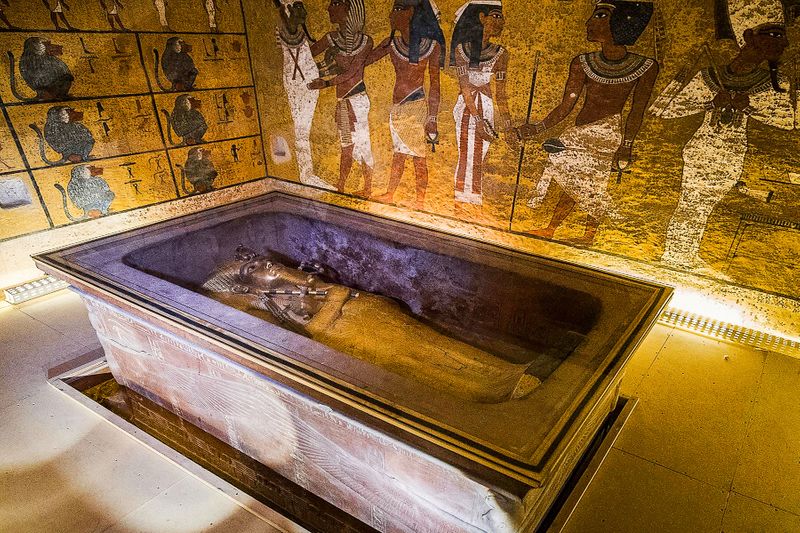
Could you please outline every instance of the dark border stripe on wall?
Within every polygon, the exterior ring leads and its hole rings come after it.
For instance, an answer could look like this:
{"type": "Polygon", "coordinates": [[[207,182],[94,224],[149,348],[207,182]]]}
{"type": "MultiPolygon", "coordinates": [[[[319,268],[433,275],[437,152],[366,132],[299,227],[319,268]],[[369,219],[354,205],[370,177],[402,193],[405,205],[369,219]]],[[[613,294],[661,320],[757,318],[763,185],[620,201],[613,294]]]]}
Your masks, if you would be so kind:
{"type": "MultiPolygon", "coordinates": [[[[27,173],[34,189],[47,220],[51,228],[55,227],[38,185],[34,177],[28,161],[20,141],[1,96],[0,99],[0,109],[2,109],[2,113],[18,151],[25,169],[12,172],[0,174],[5,175],[27,173]]],[[[6,239],[0,239],[0,242],[18,237],[25,233],[6,239]]]]}
{"type": "Polygon", "coordinates": [[[255,74],[255,70],[253,66],[252,57],[247,29],[247,24],[246,17],[242,0],[239,1],[243,26],[245,30],[245,44],[247,51],[250,70],[251,81],[253,84],[253,88],[255,103],[256,115],[258,119],[259,134],[261,138],[261,149],[265,172],[265,176],[269,176],[268,164],[266,154],[266,150],[264,144],[264,133],[262,129],[261,115],[259,103],[258,92],[256,85],[255,74]]]}

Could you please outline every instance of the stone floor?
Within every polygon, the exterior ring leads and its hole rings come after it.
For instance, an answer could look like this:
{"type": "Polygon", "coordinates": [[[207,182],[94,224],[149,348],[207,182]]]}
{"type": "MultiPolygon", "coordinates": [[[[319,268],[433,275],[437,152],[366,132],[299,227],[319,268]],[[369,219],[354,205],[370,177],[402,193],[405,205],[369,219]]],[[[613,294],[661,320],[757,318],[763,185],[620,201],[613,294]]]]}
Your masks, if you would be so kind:
{"type": "MultiPolygon", "coordinates": [[[[641,398],[637,408],[568,523],[569,532],[800,532],[800,360],[720,342],[658,325],[632,358],[622,392],[641,398]]],[[[23,305],[0,307],[0,531],[116,532],[275,531],[277,527],[248,511],[223,493],[139,443],[46,383],[47,370],[98,347],[80,298],[65,291],[23,305]]]]}

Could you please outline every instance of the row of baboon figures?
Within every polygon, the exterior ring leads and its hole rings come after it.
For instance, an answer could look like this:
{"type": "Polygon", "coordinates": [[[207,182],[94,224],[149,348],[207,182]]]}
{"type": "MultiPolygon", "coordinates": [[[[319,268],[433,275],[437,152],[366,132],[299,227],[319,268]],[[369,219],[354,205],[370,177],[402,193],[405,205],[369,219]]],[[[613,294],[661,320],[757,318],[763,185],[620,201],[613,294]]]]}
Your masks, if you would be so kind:
{"type": "MultiPolygon", "coordinates": [[[[66,216],[72,223],[108,215],[116,195],[103,177],[104,167],[99,165],[85,164],[80,164],[72,167],[66,189],[59,182],[54,185],[61,195],[63,209],[66,216]],[[76,216],[71,213],[67,198],[83,213],[76,216]]],[[[176,165],[181,173],[181,187],[184,195],[204,193],[212,191],[218,173],[211,159],[211,151],[200,147],[194,147],[189,150],[185,163],[176,165]],[[187,182],[191,184],[191,188],[187,187],[187,182]]]]}
{"type": "MultiPolygon", "coordinates": [[[[20,76],[35,96],[25,96],[18,85],[15,66],[16,62],[13,51],[7,51],[10,69],[9,76],[10,89],[15,98],[23,102],[40,102],[64,100],[71,98],[70,92],[75,78],[69,67],[60,57],[64,52],[63,46],[47,38],[36,36],[26,38],[18,65],[20,76]]],[[[191,45],[178,36],[167,38],[163,53],[153,48],[155,81],[158,88],[163,92],[190,91],[194,89],[199,72],[191,55],[192,49],[191,45]],[[167,85],[161,78],[161,72],[167,80],[167,85]]],[[[216,41],[212,39],[212,44],[216,47],[216,41]]]]}
{"type": "MultiPolygon", "coordinates": [[[[60,57],[63,53],[63,47],[46,38],[34,36],[28,38],[24,43],[18,66],[21,77],[35,96],[25,96],[17,85],[15,59],[12,52],[8,52],[10,67],[9,84],[14,97],[24,102],[64,101],[71,99],[70,92],[75,79],[69,67],[60,57]]],[[[29,125],[39,138],[39,151],[43,162],[50,166],[89,162],[96,142],[90,130],[82,122],[84,113],[68,105],[54,105],[47,110],[43,129],[34,123],[29,125]],[[47,154],[46,144],[61,157],[53,161],[47,154]]],[[[66,190],[59,184],[54,185],[62,195],[65,212],[70,220],[77,221],[106,215],[115,196],[102,174],[102,167],[94,165],[79,165],[72,168],[66,190]],[[84,214],[72,217],[67,206],[67,196],[84,214]]],[[[157,84],[163,91],[174,92],[192,91],[199,72],[190,54],[191,46],[178,36],[167,39],[163,55],[153,49],[157,84]],[[170,85],[165,87],[159,76],[159,66],[170,85]]],[[[184,93],[177,96],[172,111],[163,110],[168,141],[174,146],[202,144],[209,126],[201,110],[201,98],[184,93]],[[181,140],[173,140],[172,132],[181,140]]],[[[218,173],[211,158],[211,150],[194,147],[188,153],[185,164],[179,166],[181,173],[181,183],[184,194],[203,193],[212,190],[218,173]]],[[[255,113],[249,93],[242,93],[244,115],[250,117],[255,113]]],[[[223,106],[226,114],[232,108],[223,94],[223,106]]],[[[233,147],[234,159],[238,160],[237,150],[233,147]]]]}
{"type": "MultiPolygon", "coordinates": [[[[634,143],[645,116],[659,71],[657,60],[627,51],[649,25],[655,9],[650,1],[598,0],[586,24],[586,40],[600,44],[600,51],[580,54],[571,61],[562,101],[542,119],[514,125],[509,111],[506,83],[509,50],[496,42],[505,27],[501,0],[470,0],[456,11],[449,47],[439,23],[441,14],[432,0],[394,0],[390,14],[391,35],[376,46],[364,32],[366,11],[364,0],[329,0],[328,13],[333,29],[317,41],[307,31],[307,12],[303,1],[273,0],[280,16],[276,35],[283,54],[283,82],[294,126],[296,158],[302,183],[343,191],[354,164],[361,165],[364,185],[353,193],[391,204],[410,158],[416,178],[416,205],[423,208],[428,178],[426,158],[439,142],[440,70],[449,64],[457,74],[460,90],[453,112],[458,159],[454,177],[454,204],[482,204],[483,164],[493,142],[502,136],[515,147],[522,141],[538,137],[549,158],[528,205],[539,207],[553,180],[559,185],[560,197],[549,225],[532,232],[549,239],[576,206],[587,216],[584,234],[573,243],[591,245],[601,221],[619,216],[606,189],[611,171],[621,172],[631,162],[634,143]],[[364,81],[364,70],[388,55],[396,75],[388,123],[394,150],[387,192],[372,195],[373,158],[368,120],[370,101],[364,81]],[[315,175],[309,139],[319,91],[330,87],[336,91],[335,121],[341,146],[340,172],[335,187],[315,175]],[[581,106],[574,123],[556,138],[547,138],[547,132],[570,115],[576,105],[581,106]]],[[[703,122],[683,149],[684,164],[680,199],[669,224],[663,261],[686,268],[705,268],[697,254],[710,213],[727,192],[741,181],[747,144],[747,124],[750,119],[787,131],[796,127],[794,100],[777,68],[787,45],[785,6],[778,0],[717,0],[724,20],[718,21],[718,36],[735,39],[740,49],[730,63],[717,66],[707,46],[692,53],[691,61],[649,106],[652,115],[667,118],[704,114],[703,122]],[[710,66],[699,69],[702,56],[710,66]]]]}
{"type": "MultiPolygon", "coordinates": [[[[70,23],[67,13],[72,9],[65,0],[41,0],[43,7],[49,11],[51,21],[55,29],[59,31],[80,31],[70,23]]],[[[112,31],[131,31],[123,24],[122,17],[125,7],[121,0],[97,0],[100,14],[104,16],[112,31]]],[[[26,12],[31,8],[31,2],[26,0],[0,0],[0,20],[9,30],[17,30],[22,29],[10,23],[4,9],[11,8],[12,2],[19,3],[26,12]]],[[[196,0],[201,2],[207,16],[209,30],[214,33],[219,31],[217,20],[218,5],[216,0],[196,0]]],[[[173,31],[169,26],[167,11],[167,0],[152,0],[162,31],[173,31]]]]}

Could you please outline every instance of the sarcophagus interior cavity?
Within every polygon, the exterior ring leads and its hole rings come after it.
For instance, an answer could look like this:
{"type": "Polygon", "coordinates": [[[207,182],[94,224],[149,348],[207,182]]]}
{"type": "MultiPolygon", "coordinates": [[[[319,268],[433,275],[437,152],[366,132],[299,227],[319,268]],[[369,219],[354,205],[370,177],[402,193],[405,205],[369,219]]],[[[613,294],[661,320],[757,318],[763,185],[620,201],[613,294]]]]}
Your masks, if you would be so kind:
{"type": "Polygon", "coordinates": [[[115,378],[381,531],[529,531],[537,525],[595,432],[615,404],[625,361],[656,319],[671,294],[667,288],[283,194],[275,193],[36,257],[41,268],[70,281],[85,298],[115,378]]]}

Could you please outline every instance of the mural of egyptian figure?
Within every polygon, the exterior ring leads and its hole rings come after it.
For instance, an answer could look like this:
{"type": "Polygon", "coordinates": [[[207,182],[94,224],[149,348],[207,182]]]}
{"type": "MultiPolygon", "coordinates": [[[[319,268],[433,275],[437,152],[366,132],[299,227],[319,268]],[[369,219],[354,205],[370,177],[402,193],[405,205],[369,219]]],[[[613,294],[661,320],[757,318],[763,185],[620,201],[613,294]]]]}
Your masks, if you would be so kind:
{"type": "Polygon", "coordinates": [[[320,78],[310,82],[308,87],[312,89],[336,87],[337,102],[335,117],[342,149],[337,190],[343,192],[354,161],[361,164],[364,177],[364,188],[352,194],[367,197],[371,196],[374,161],[371,145],[369,122],[370,101],[363,78],[365,63],[373,47],[373,40],[364,33],[365,19],[365,9],[364,0],[330,0],[328,12],[331,23],[337,25],[338,29],[330,32],[310,47],[314,57],[326,53],[320,69],[320,78]]]}
{"type": "Polygon", "coordinates": [[[154,6],[158,14],[159,20],[162,30],[167,31],[173,31],[170,27],[167,19],[166,12],[166,7],[167,3],[166,0],[153,0],[154,6]]]}
{"type": "Polygon", "coordinates": [[[450,65],[455,66],[458,76],[460,91],[453,113],[456,125],[456,138],[459,155],[455,176],[455,201],[478,205],[483,204],[482,187],[484,161],[492,142],[498,138],[498,132],[505,132],[511,128],[506,89],[506,74],[509,57],[508,51],[500,45],[492,43],[491,39],[501,36],[504,26],[504,19],[501,2],[497,0],[470,0],[457,11],[450,53],[450,65]],[[495,83],[493,95],[491,84],[493,79],[495,83]]]}
{"type": "Polygon", "coordinates": [[[651,111],[662,118],[675,118],[703,113],[703,122],[684,147],[680,198],[668,226],[662,262],[682,268],[705,270],[706,266],[698,254],[707,222],[715,206],[741,178],[748,149],[747,129],[750,120],[788,131],[796,127],[792,97],[784,87],[789,87],[778,74],[778,63],[788,44],[782,4],[779,0],[729,0],[728,7],[731,28],[740,48],[731,62],[719,67],[713,64],[701,70],[686,85],[679,80],[670,84],[652,106],[651,111]]]}
{"type": "Polygon", "coordinates": [[[70,221],[75,222],[107,215],[115,195],[102,175],[104,171],[102,167],[82,165],[77,165],[71,171],[71,176],[66,190],[59,184],[54,185],[61,195],[65,214],[70,221]],[[83,211],[83,216],[75,217],[70,213],[67,201],[67,196],[74,205],[83,211]]]}
{"type": "Polygon", "coordinates": [[[234,260],[222,265],[204,284],[203,288],[210,297],[267,321],[295,331],[339,351],[464,400],[485,403],[496,403],[525,397],[542,383],[538,377],[526,372],[530,364],[515,364],[438,331],[419,320],[392,299],[327,281],[323,268],[291,268],[270,257],[257,254],[252,250],[239,246],[234,260]]]}
{"type": "Polygon", "coordinates": [[[179,37],[171,37],[167,41],[163,55],[159,61],[158,51],[154,49],[155,64],[154,69],[157,84],[162,91],[185,91],[193,89],[196,78],[199,73],[192,58],[189,54],[192,50],[192,46],[179,37]],[[159,73],[159,62],[164,75],[171,84],[171,88],[166,88],[162,83],[159,73]]]}
{"type": "Polygon", "coordinates": [[[72,8],[63,0],[55,0],[55,3],[51,5],[49,0],[41,0],[50,13],[51,20],[56,30],[61,31],[68,30],[73,31],[77,30],[68,21],[65,14],[65,10],[69,11],[72,8]],[[62,28],[60,25],[59,20],[65,24],[66,28],[62,28]]]}
{"type": "Polygon", "coordinates": [[[99,0],[100,5],[106,14],[106,16],[112,31],[116,30],[117,25],[121,31],[128,31],[123,24],[120,17],[120,13],[124,8],[124,7],[120,0],[99,0]]]}
{"type": "Polygon", "coordinates": [[[173,110],[171,114],[163,108],[162,111],[167,121],[167,133],[170,144],[178,144],[191,145],[204,142],[203,138],[208,129],[208,126],[204,116],[200,110],[202,103],[198,98],[193,98],[187,94],[182,94],[176,98],[173,110]],[[172,130],[178,136],[182,138],[181,143],[175,143],[172,136],[172,130]]]}
{"type": "Polygon", "coordinates": [[[4,11],[4,7],[10,7],[9,0],[0,0],[0,20],[6,25],[9,30],[16,30],[20,28],[10,23],[6,16],[4,11]]]}
{"type": "Polygon", "coordinates": [[[213,185],[218,175],[211,158],[211,151],[198,147],[193,147],[188,152],[186,161],[184,166],[177,165],[181,171],[181,184],[184,194],[205,193],[213,190],[213,185]],[[193,192],[188,190],[186,186],[186,181],[192,184],[193,192]]]}
{"type": "Polygon", "coordinates": [[[307,87],[310,82],[319,78],[319,71],[311,51],[311,45],[314,41],[306,28],[307,13],[304,3],[299,0],[275,0],[280,19],[276,31],[277,43],[283,53],[283,85],[287,96],[295,134],[295,150],[300,182],[307,185],[333,189],[333,187],[314,174],[310,138],[312,124],[320,92],[307,87]]]}
{"type": "Polygon", "coordinates": [[[10,87],[14,96],[21,101],[39,101],[60,100],[68,98],[74,78],[69,68],[58,56],[63,55],[63,47],[41,37],[30,37],[25,40],[19,63],[19,70],[23,79],[30,88],[37,93],[35,98],[24,97],[19,91],[16,82],[14,54],[10,51],[7,52],[10,68],[10,87]]]}
{"type": "Polygon", "coordinates": [[[427,142],[434,143],[438,141],[437,118],[440,100],[440,70],[444,65],[445,54],[444,50],[445,42],[443,33],[439,25],[437,13],[429,0],[395,0],[390,16],[391,36],[382,42],[370,55],[367,64],[389,55],[394,68],[396,79],[393,94],[393,106],[390,113],[389,124],[393,145],[393,160],[387,193],[374,197],[379,202],[391,203],[404,173],[407,157],[413,160],[416,181],[416,208],[423,209],[428,179],[427,158],[427,142]],[[424,88],[426,71],[429,75],[430,85],[427,99],[424,88]]]}
{"type": "Polygon", "coordinates": [[[586,24],[587,41],[601,43],[601,51],[580,54],[572,60],[562,100],[542,121],[522,126],[516,130],[522,139],[537,135],[557,125],[569,115],[585,90],[586,97],[574,125],[565,130],[559,138],[546,141],[544,147],[549,154],[549,161],[528,204],[532,208],[539,207],[553,179],[562,190],[549,226],[530,233],[550,239],[576,205],[587,214],[584,235],[569,242],[581,245],[591,245],[602,220],[608,215],[615,215],[607,186],[612,169],[620,170],[630,164],[634,140],[640,129],[658,72],[658,65],[653,59],[629,52],[626,47],[635,43],[648,24],[653,12],[653,3],[618,0],[599,0],[586,24]],[[632,101],[627,119],[623,119],[622,113],[632,93],[632,101]]]}
{"type": "Polygon", "coordinates": [[[45,164],[56,165],[70,162],[75,163],[88,161],[91,157],[91,152],[95,144],[94,137],[86,126],[81,123],[84,117],[84,113],[67,106],[54,106],[48,110],[43,134],[36,124],[29,124],[39,138],[39,145],[40,155],[45,164]],[[46,152],[45,141],[55,151],[61,155],[61,159],[57,161],[50,161],[46,152]]]}

